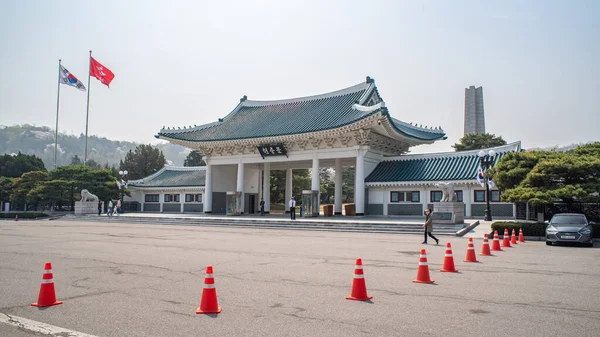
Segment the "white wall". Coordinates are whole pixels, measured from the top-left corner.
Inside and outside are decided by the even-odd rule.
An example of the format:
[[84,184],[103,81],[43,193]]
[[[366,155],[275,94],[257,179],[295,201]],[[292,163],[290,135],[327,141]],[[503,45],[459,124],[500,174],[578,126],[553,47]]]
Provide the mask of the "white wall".
[[244,193],[258,193],[259,191],[260,174],[261,170],[259,168],[249,167],[249,165],[245,165],[244,170]]
[[236,191],[237,185],[236,186],[237,174],[237,165],[214,165],[212,168],[213,192],[221,192]]
[[369,188],[368,191],[368,200],[370,204],[383,204],[384,202],[384,194],[386,193],[383,189],[377,188]]

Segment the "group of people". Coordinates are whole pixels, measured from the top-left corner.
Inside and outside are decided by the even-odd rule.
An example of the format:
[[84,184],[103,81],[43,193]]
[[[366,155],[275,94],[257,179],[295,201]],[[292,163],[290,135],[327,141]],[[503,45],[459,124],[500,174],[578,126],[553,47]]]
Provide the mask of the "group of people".
[[[117,200],[116,202],[113,202],[113,200],[109,200],[106,214],[107,216],[111,216],[114,214],[120,215],[122,213],[121,206],[121,200]],[[98,205],[98,213],[99,217],[102,213],[102,210],[103,202],[99,200]]]

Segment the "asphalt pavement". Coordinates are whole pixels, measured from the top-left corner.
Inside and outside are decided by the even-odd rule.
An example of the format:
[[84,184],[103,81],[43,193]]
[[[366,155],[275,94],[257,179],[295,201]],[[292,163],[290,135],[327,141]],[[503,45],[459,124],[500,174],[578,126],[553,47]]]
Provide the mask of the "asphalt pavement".
[[[522,243],[490,257],[480,257],[481,238],[477,230],[472,233],[479,263],[464,263],[468,238],[443,237],[440,246],[421,244],[422,235],[300,231],[249,228],[227,228],[64,221],[0,221],[0,314],[10,315],[95,336],[482,336],[598,336],[600,316],[600,249],[564,246],[546,246],[543,241]],[[194,312],[199,305],[206,265],[212,265],[219,304],[224,310],[218,315],[198,315]],[[41,309],[29,306],[37,299],[45,261],[52,262],[56,295],[64,304]],[[348,301],[357,257],[362,258],[368,294],[374,297],[371,301]],[[420,248],[426,248],[433,285],[415,284]],[[451,243],[458,273],[441,273],[446,241]],[[32,331],[0,322],[0,336],[33,336]]]

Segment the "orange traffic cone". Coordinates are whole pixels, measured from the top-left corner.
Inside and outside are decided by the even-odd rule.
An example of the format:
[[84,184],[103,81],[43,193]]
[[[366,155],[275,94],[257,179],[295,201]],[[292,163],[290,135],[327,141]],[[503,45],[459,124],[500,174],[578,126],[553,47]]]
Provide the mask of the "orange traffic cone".
[[15,221],[19,221],[18,214],[17,214],[15,218]]
[[517,239],[514,227],[512,230],[511,239],[511,243],[512,245],[516,245],[517,243]]
[[519,237],[518,241],[522,243],[526,242],[525,241],[523,233],[522,228],[520,228],[519,233]]
[[367,295],[366,283],[365,282],[362,264],[362,260],[360,258],[356,258],[356,263],[351,293],[350,296],[347,296],[346,299],[351,300],[358,300],[362,301],[370,299],[374,297]]
[[481,251],[480,256],[493,256],[493,254],[491,254],[489,244],[488,237],[488,233],[484,234],[484,238],[483,240],[482,247]]
[[36,303],[30,304],[33,306],[42,307],[46,307],[60,304],[64,303],[61,301],[57,301],[55,291],[53,280],[52,268],[50,262],[46,262],[38,299]]
[[450,245],[449,241],[446,245],[446,249],[443,267],[440,272],[458,272],[458,270],[456,270],[452,253],[451,243]]
[[479,262],[476,258],[474,246],[473,242],[473,238],[470,237],[468,241],[468,246],[465,260],[463,261],[466,262]]
[[222,309],[218,305],[216,293],[216,289],[214,283],[213,273],[213,269],[210,265],[206,267],[206,272],[204,284],[200,305],[196,310],[196,314],[215,314],[220,313]]
[[434,280],[431,280],[430,278],[427,260],[426,254],[426,250],[425,249],[421,249],[420,258],[417,275],[417,278],[411,282],[418,283],[434,283]]
[[512,248],[510,242],[510,240],[508,230],[506,227],[504,233],[503,237],[502,246],[503,247],[505,247]]
[[494,236],[491,250],[494,251],[502,251],[499,240],[498,232],[496,229],[494,232]]

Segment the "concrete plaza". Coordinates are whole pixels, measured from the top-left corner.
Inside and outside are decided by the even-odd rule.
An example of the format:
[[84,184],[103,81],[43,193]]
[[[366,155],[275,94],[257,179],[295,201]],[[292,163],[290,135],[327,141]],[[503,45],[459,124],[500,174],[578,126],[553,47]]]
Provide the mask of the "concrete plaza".
[[[0,314],[12,315],[96,336],[459,336],[597,336],[600,314],[599,249],[561,246],[548,247],[542,242],[528,242],[488,257],[478,257],[481,263],[464,263],[467,239],[444,236],[442,242],[451,242],[458,273],[440,273],[445,251],[443,245],[421,245],[422,235],[301,231],[249,228],[228,228],[55,220],[51,221],[0,221]],[[207,265],[213,265],[218,298],[223,310],[220,315],[196,315]],[[37,299],[45,261],[52,262],[57,296],[64,304],[44,309],[29,306]],[[345,300],[350,293],[356,257],[362,257],[368,292],[374,299],[365,303]],[[420,248],[426,247],[433,286],[410,282],[416,277]],[[32,336],[28,331],[0,323],[0,336]],[[477,254],[481,244],[479,233],[474,233]]]

